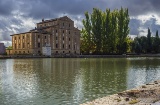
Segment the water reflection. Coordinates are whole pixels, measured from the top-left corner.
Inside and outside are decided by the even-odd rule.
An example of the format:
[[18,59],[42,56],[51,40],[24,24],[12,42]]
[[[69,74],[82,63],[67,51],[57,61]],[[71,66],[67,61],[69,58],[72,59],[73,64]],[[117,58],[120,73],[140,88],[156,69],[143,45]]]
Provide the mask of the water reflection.
[[146,83],[156,80],[160,79],[160,65],[159,63],[160,59],[158,58],[130,58],[129,61],[130,61],[132,65],[130,65],[130,67],[128,71],[128,75],[127,79],[128,81],[127,85],[127,89],[130,89]]
[[65,104],[70,105],[77,105],[84,102],[108,95],[112,94],[129,89],[160,78],[160,66],[158,63],[160,59],[156,58],[109,58],[105,59],[101,58],[97,59],[89,58],[91,59],[63,59],[48,58],[44,59],[16,59],[0,60],[0,105],[12,105],[10,104],[19,105],[26,105],[30,104],[37,105],[61,105]]

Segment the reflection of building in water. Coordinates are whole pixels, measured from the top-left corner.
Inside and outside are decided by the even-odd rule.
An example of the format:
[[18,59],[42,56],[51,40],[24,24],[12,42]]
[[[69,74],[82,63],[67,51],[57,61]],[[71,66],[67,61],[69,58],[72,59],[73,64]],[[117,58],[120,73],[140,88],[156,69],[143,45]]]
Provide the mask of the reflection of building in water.
[[78,69],[80,65],[79,64],[80,62],[78,60],[74,59],[69,59],[65,58],[67,59],[52,59],[51,70],[52,68],[52,76],[57,78],[57,79],[60,78],[58,79],[63,80],[64,79],[66,81],[65,79],[69,79],[74,77],[76,72],[77,72]]
[[9,60],[0,60],[0,67],[1,81],[0,82],[3,82],[1,83],[3,88],[1,89],[4,89],[13,88],[12,84],[13,86],[13,78],[14,74],[13,73],[13,60],[11,59],[7,59]]
[[42,59],[43,66],[43,70],[44,72],[48,72],[48,74],[51,74],[51,59],[49,58],[46,58]]
[[160,71],[156,68],[159,68],[159,64],[156,62],[159,62],[152,59],[148,59],[144,58],[146,59],[136,59],[132,60],[131,58],[130,62],[132,63],[132,67],[129,68],[128,72],[127,81],[128,79],[127,84],[127,88],[129,89],[139,86],[143,84],[148,83],[152,81],[160,79]]
[[[14,70],[14,86],[16,93],[16,97],[17,99],[21,99],[23,103],[24,102],[25,104],[25,100],[27,102],[26,98],[27,100],[28,98],[28,100],[32,98],[32,97],[36,97],[37,93],[39,93],[38,88],[39,88],[38,83],[38,79],[39,79],[37,75],[37,72],[40,67],[41,63],[40,65],[39,59],[14,59],[13,72]],[[20,104],[22,104],[21,102]]]
[[12,100],[12,98],[14,94],[13,95],[14,89],[14,80],[13,67],[12,69],[13,64],[13,60],[12,59],[8,59],[6,60],[0,60],[0,105],[3,105],[7,103],[5,102],[8,102],[11,98]]

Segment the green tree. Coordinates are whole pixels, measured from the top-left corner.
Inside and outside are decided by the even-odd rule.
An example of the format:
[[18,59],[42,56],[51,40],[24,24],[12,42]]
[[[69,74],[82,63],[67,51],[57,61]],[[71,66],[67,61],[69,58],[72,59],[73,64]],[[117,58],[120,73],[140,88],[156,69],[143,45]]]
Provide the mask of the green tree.
[[95,50],[95,54],[100,54],[101,53],[102,45],[102,11],[96,8],[93,8],[93,13],[91,15],[91,21],[92,27],[93,41],[95,45],[96,49]]
[[111,9],[106,9],[106,10],[105,14],[107,14],[103,16],[105,16],[104,19],[105,20],[103,24],[104,24],[103,29],[104,32],[103,37],[103,48],[102,48],[104,55],[106,53],[110,53],[111,49],[111,36],[110,38],[111,34],[112,30],[113,32],[111,25],[112,20],[111,22],[112,12],[109,10]]
[[152,46],[151,37],[151,33],[149,28],[148,28],[147,41],[147,51],[149,54],[152,50]]
[[82,36],[81,37],[82,41],[81,42],[81,51],[86,52],[88,55],[90,51],[94,52],[95,54],[99,54],[104,53],[102,54],[120,53],[124,53],[130,50],[129,49],[130,42],[128,38],[129,30],[129,18],[128,9],[124,9],[122,8],[119,10],[116,9],[116,10],[111,11],[110,9],[106,9],[105,13],[104,11],[103,13],[100,9],[94,8],[93,7],[93,11],[90,15],[87,11],[85,14],[85,19],[82,21],[84,26],[81,32]]
[[159,34],[158,36],[158,31],[157,29],[155,37],[153,39],[153,51],[156,53],[160,52],[159,51],[160,43]]
[[129,25],[130,17],[129,19],[128,9],[124,9],[122,7],[119,11],[118,16],[118,46],[117,44],[118,53],[123,53],[127,51],[127,49],[125,47],[126,39],[129,33]]
[[85,15],[86,19],[83,19],[82,22],[84,26],[84,29],[83,27],[81,33],[82,37],[80,38],[82,38],[81,43],[81,51],[84,53],[89,54],[91,52],[92,48],[92,41],[91,26],[91,21],[90,16],[88,12],[85,12]]

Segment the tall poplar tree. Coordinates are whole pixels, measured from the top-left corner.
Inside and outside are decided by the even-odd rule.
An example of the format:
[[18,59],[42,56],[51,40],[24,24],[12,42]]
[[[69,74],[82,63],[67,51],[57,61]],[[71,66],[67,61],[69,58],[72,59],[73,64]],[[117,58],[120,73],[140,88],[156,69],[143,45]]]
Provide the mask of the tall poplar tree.
[[129,21],[130,19],[129,18],[128,9],[124,9],[121,7],[120,11],[119,9],[118,20],[118,43],[117,47],[118,49],[118,53],[122,53],[126,52],[127,49],[126,40],[129,33]]
[[91,30],[92,26],[91,25],[91,21],[90,16],[88,12],[85,12],[85,15],[86,19],[83,19],[82,22],[84,26],[84,27],[81,32],[82,34],[82,41],[81,46],[82,44],[81,51],[82,49],[85,53],[86,51],[86,54],[89,54],[92,49],[92,37]]
[[153,40],[153,50],[156,54],[157,53],[159,52],[160,42],[159,36],[158,33],[158,29],[156,32],[155,38]]
[[150,53],[152,49],[151,34],[150,29],[148,28],[147,41],[147,52]]
[[93,12],[90,14],[89,15],[87,11],[85,14],[85,18],[83,21],[84,28],[81,30],[82,38],[81,49],[88,53],[92,50],[94,54],[101,54],[101,53],[105,54],[118,53],[122,53],[126,52],[129,46],[129,38],[127,37],[129,33],[129,18],[128,9],[124,9],[122,8],[119,10],[116,9],[116,10],[111,11],[110,9],[106,9],[105,13],[104,11],[103,13],[100,9],[94,8],[93,7]]
[[94,42],[96,47],[95,50],[95,54],[100,54],[101,53],[102,43],[102,14],[101,10],[97,9],[98,8],[93,8],[93,13],[91,15],[91,21],[92,27],[93,41]]

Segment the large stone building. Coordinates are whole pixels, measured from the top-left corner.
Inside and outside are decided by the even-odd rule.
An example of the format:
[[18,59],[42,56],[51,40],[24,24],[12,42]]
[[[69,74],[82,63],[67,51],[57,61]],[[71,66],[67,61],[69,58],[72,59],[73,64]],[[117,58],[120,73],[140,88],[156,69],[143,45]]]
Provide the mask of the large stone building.
[[74,21],[73,21],[69,18],[66,16],[58,18],[55,19],[47,20],[42,19],[42,22],[37,23],[37,28],[33,29],[28,32],[17,34],[11,35],[12,37],[12,42],[13,54],[28,54],[37,55],[42,54],[42,47],[43,47],[49,44],[51,47],[51,49],[52,55],[59,54],[65,55],[68,54],[80,54],[80,31],[79,29],[74,27]]

